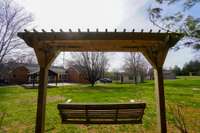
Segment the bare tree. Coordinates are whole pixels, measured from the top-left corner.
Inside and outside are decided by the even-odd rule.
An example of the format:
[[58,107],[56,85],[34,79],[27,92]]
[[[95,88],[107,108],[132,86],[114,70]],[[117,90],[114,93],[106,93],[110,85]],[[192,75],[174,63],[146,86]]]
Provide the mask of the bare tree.
[[37,64],[37,60],[34,52],[32,51],[26,51],[28,52],[24,52],[18,56],[17,55],[15,59],[17,63],[30,64]]
[[134,83],[137,84],[138,82],[138,76],[140,76],[141,80],[142,83],[144,81],[144,77],[146,73],[146,70],[148,69],[146,69],[148,65],[140,53],[132,52],[131,52],[127,54],[124,59],[125,59],[125,63],[123,67],[124,71],[130,75],[131,76],[133,76]]
[[23,46],[21,48],[23,47],[23,49],[17,49],[13,50],[12,53],[8,54],[4,59],[2,63],[4,64],[10,62],[15,62],[17,64],[37,64],[37,61],[36,56],[34,52],[31,48],[26,48],[26,46]]
[[0,64],[8,54],[15,49],[19,48],[23,43],[22,42],[17,36],[17,32],[21,31],[22,29],[33,21],[32,15],[26,12],[25,9],[17,5],[14,1],[10,0],[0,0],[0,40]]
[[108,60],[105,54],[106,53],[100,52],[83,52],[79,53],[72,53],[72,56],[74,60],[70,63],[72,64],[83,74],[84,74],[87,79],[91,84],[93,87],[97,80],[99,80],[103,76],[106,69],[108,65]]

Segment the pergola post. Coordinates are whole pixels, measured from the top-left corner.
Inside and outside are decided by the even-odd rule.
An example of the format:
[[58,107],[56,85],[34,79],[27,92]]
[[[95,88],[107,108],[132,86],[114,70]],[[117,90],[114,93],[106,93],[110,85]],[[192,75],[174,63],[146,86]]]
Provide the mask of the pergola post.
[[158,131],[161,133],[166,133],[167,131],[166,123],[165,104],[165,98],[164,89],[163,74],[162,69],[164,68],[160,67],[156,67],[158,68],[154,68],[154,73],[155,89],[156,96],[157,106],[157,117]]
[[161,133],[167,133],[166,117],[165,100],[164,87],[163,70],[163,66],[166,56],[168,52],[169,48],[168,46],[155,49],[157,48],[151,49],[153,48],[143,49],[142,52],[143,54],[149,62],[152,65],[154,69],[154,73],[155,89],[156,98],[157,114],[157,124],[158,132]]
[[45,129],[45,121],[46,103],[47,90],[48,80],[48,70],[51,64],[56,57],[58,53],[57,51],[52,51],[51,49],[47,49],[41,50],[35,49],[35,51],[38,61],[39,67],[40,65],[39,81],[38,94],[37,109],[36,120],[35,133],[44,133]]
[[36,124],[35,133],[43,133],[45,129],[45,117],[46,101],[47,90],[48,78],[48,67],[40,67],[39,79],[38,96],[37,107],[37,111]]

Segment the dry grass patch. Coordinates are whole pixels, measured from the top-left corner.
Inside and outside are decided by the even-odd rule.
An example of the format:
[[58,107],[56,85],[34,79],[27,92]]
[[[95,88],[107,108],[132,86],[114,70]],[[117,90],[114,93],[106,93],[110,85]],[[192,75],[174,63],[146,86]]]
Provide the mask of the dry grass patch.
[[[36,104],[37,102],[37,97],[35,96],[31,96],[25,99],[19,99],[15,100],[15,103],[18,104],[28,105],[32,104]],[[47,103],[51,103],[61,101],[62,103],[65,99],[65,97],[64,96],[60,96],[56,95],[57,96],[47,96]]]
[[62,102],[66,99],[64,98],[66,97],[57,95],[55,96],[47,96],[47,103],[51,103],[61,101]]

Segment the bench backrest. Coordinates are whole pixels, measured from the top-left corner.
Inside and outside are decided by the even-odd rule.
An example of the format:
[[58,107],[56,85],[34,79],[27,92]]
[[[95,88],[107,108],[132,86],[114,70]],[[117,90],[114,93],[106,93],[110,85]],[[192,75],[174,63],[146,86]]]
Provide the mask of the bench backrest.
[[137,124],[142,123],[142,119],[146,105],[145,103],[131,103],[121,104],[117,103],[109,104],[80,104],[68,103],[66,104],[58,104],[58,107],[62,121],[63,124],[126,124],[133,123]]

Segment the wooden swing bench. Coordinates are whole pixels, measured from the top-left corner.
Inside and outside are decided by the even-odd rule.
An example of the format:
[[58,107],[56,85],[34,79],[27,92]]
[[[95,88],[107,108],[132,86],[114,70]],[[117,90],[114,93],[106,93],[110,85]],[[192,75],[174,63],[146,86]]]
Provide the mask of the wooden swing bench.
[[58,104],[58,109],[60,113],[62,124],[140,124],[142,123],[142,119],[146,105],[146,103],[127,103],[123,104],[119,103],[99,104],[98,103],[92,104],[68,103],[64,103],[62,104]]

